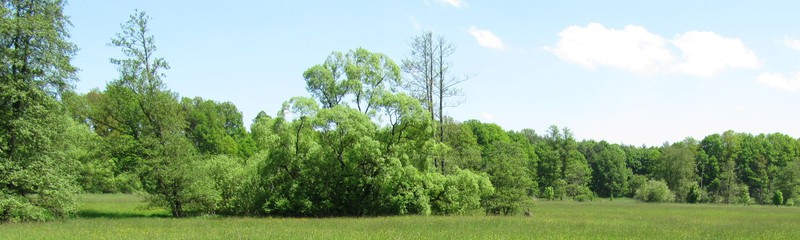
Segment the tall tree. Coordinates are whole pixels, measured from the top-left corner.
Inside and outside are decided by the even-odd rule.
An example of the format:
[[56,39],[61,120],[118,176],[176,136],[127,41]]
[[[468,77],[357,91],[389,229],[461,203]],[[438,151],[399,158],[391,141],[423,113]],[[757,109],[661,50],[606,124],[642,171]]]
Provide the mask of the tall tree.
[[451,98],[461,96],[461,90],[456,86],[469,79],[466,77],[459,77],[453,76],[451,69],[452,63],[447,59],[455,53],[456,48],[454,44],[447,42],[443,36],[434,37],[432,32],[427,31],[414,38],[411,44],[411,54],[410,58],[403,61],[403,70],[410,75],[410,81],[406,84],[406,88],[416,97],[418,98],[425,108],[429,111],[431,120],[439,123],[437,130],[433,132],[433,138],[440,142],[444,141],[445,119],[444,108],[457,106],[461,101],[455,100]]
[[628,179],[632,177],[632,171],[626,165],[626,156],[622,148],[617,145],[601,141],[593,146],[589,154],[585,154],[592,168],[592,190],[601,197],[618,196],[623,196],[628,195],[629,187]]
[[113,46],[120,48],[126,58],[111,60],[117,67],[120,74],[119,78],[109,83],[107,93],[109,98],[125,107],[121,112],[114,109],[109,111],[114,118],[126,123],[128,128],[123,130],[123,134],[130,135],[138,147],[135,153],[143,162],[139,170],[143,188],[150,194],[149,199],[152,204],[167,207],[175,217],[182,217],[189,206],[202,201],[202,195],[198,195],[194,192],[201,182],[199,176],[192,174],[195,159],[194,150],[189,140],[185,135],[186,123],[180,103],[176,94],[168,90],[162,80],[165,75],[161,72],[170,68],[165,60],[155,55],[157,49],[153,36],[149,34],[148,22],[150,18],[145,12],[137,10],[126,23],[121,24],[122,32],[110,41]]
[[70,88],[70,83],[74,78],[75,68],[69,63],[77,48],[67,40],[69,36],[67,29],[70,24],[63,12],[64,2],[39,0],[23,1],[4,1],[0,5],[0,221],[42,220],[65,216],[74,211],[77,188],[74,180],[77,161],[66,152],[74,142],[69,130],[74,125],[57,98],[61,92]]

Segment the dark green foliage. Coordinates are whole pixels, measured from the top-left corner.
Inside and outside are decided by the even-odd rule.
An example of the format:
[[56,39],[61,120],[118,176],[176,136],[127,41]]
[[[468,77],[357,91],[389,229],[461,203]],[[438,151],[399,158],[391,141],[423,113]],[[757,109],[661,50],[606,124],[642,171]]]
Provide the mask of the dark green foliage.
[[687,140],[670,145],[665,144],[663,148],[661,157],[658,161],[653,176],[654,179],[661,179],[665,181],[669,187],[675,194],[675,199],[682,202],[686,200],[692,185],[696,180],[695,166],[696,166],[695,158],[697,150],[697,146],[694,140],[688,138]]
[[630,188],[628,180],[632,177],[632,172],[626,165],[626,156],[622,148],[617,145],[612,145],[602,141],[589,147],[584,153],[587,157],[588,162],[592,167],[592,181],[591,185],[592,191],[602,197],[619,196],[627,195]]
[[533,185],[526,163],[527,157],[519,144],[500,141],[496,141],[485,150],[486,154],[486,171],[489,175],[491,181],[495,188],[495,193],[484,201],[484,205],[486,209],[487,213],[508,215],[517,213],[521,208],[521,204],[527,196],[528,191]]
[[247,134],[245,127],[242,121],[242,114],[232,103],[228,102],[221,103],[196,97],[195,99],[183,98],[181,104],[185,112],[187,125],[186,134],[196,148],[203,154],[215,155],[222,154],[244,158],[250,157],[255,150],[255,144],[250,134]]
[[687,193],[686,202],[689,203],[697,203],[702,201],[703,199],[703,194],[702,192],[697,185],[692,185],[688,194]]
[[772,204],[775,205],[780,205],[784,204],[784,200],[783,195],[781,191],[775,191],[772,198]]

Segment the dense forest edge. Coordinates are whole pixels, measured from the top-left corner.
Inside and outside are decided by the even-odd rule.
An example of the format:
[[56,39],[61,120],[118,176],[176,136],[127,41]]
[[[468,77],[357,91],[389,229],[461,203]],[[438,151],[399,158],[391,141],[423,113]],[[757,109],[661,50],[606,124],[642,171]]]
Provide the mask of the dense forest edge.
[[69,63],[78,48],[68,40],[70,23],[63,13],[64,0],[35,0],[27,1],[3,1],[0,10],[0,79],[0,222],[39,221],[68,217],[76,211],[79,193],[143,193],[151,206],[168,209],[174,217],[208,214],[247,216],[290,216],[294,217],[369,216],[420,214],[454,215],[478,212],[500,215],[519,214],[526,202],[533,199],[589,201],[598,198],[630,197],[646,202],[715,203],[794,205],[800,198],[800,140],[781,133],[755,135],[731,131],[654,147],[622,145],[604,141],[576,140],[569,129],[552,126],[542,134],[530,129],[509,132],[497,125],[473,120],[459,122],[445,115],[445,108],[456,106],[460,98],[459,83],[469,79],[452,73],[448,59],[456,47],[428,31],[412,38],[408,59],[397,63],[385,55],[360,48],[332,54],[302,73],[309,95],[290,98],[274,116],[261,111],[248,127],[234,103],[183,97],[169,90],[164,81],[169,64],[156,54],[155,38],[148,32],[148,14],[137,10],[110,41],[126,58],[111,59],[120,74],[103,88],[80,94],[73,90],[77,69]]

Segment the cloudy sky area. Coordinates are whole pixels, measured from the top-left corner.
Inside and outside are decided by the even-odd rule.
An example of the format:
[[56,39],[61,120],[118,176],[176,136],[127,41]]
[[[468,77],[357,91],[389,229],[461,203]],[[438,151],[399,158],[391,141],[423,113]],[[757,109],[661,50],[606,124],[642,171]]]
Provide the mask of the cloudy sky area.
[[360,47],[387,54],[398,63],[409,55],[409,43],[412,37],[428,29],[458,46],[451,60],[455,74],[474,77],[461,85],[465,94],[464,103],[446,112],[459,121],[474,119],[496,123],[507,129],[531,128],[542,134],[551,124],[570,128],[578,139],[603,139],[614,143],[658,145],[730,130],[757,134],[779,132],[800,138],[800,17],[795,10],[800,8],[800,1],[665,1],[657,3],[642,1],[605,1],[601,3],[582,1],[398,0],[382,1],[225,1],[125,1],[71,0],[66,11],[73,23],[72,40],[81,48],[73,63],[81,69],[77,90],[83,92],[100,87],[119,75],[108,58],[120,56],[119,50],[108,46],[111,37],[120,31],[119,25],[136,9],[148,11],[152,18],[150,27],[159,48],[157,53],[172,65],[165,80],[169,88],[181,95],[234,102],[243,113],[247,125],[260,110],[274,116],[282,102],[293,96],[307,95],[302,74],[304,70],[323,61],[331,51],[344,51]]

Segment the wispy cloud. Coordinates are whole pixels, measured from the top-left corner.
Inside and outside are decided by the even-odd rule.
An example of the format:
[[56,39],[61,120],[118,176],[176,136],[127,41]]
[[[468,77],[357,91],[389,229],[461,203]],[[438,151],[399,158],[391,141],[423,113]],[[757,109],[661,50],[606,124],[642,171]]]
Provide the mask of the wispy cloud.
[[497,49],[501,50],[504,49],[504,45],[501,39],[494,34],[488,30],[476,28],[477,27],[473,26],[467,31],[478,41],[478,43],[482,46],[493,49]]
[[795,39],[787,37],[785,37],[783,41],[783,44],[788,47],[792,49],[800,51],[800,40]]
[[439,2],[443,4],[447,4],[452,6],[458,8],[466,7],[467,5],[464,1],[460,0],[436,0]]
[[415,30],[421,30],[423,28],[422,26],[417,20],[414,16],[408,16],[411,24]]
[[759,58],[738,39],[734,38],[726,38],[712,32],[689,31],[670,40],[650,32],[642,26],[629,25],[620,30],[607,28],[597,23],[591,23],[587,27],[571,26],[559,33],[560,39],[556,47],[545,47],[544,49],[553,53],[563,60],[583,66],[590,69],[594,69],[602,65],[641,74],[655,74],[676,73],[707,77],[729,68],[759,68],[761,64]]
[[492,122],[496,120],[495,116],[487,112],[481,112],[481,115],[484,121],[487,121]]
[[800,91],[800,72],[798,72],[792,78],[788,78],[781,74],[775,73],[764,73],[758,76],[757,80],[762,83],[769,86],[785,90],[791,92],[796,92]]

